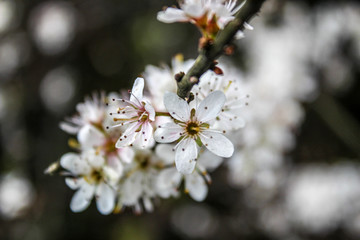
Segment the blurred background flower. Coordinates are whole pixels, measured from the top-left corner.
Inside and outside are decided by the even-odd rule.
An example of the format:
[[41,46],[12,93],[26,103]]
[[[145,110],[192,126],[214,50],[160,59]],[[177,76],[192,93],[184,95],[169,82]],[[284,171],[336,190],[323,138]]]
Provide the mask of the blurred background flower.
[[235,239],[335,239],[360,239],[360,169],[359,165],[360,147],[360,85],[360,5],[357,1],[291,0],[267,0],[261,14],[252,21],[253,31],[245,31],[245,38],[237,41],[234,56],[222,58],[231,62],[236,70],[231,73],[243,80],[241,92],[250,94],[249,105],[243,110],[247,125],[234,138],[239,143],[235,155],[213,174],[208,196],[204,203],[195,203],[188,195],[178,199],[155,202],[155,211],[135,217],[129,209],[119,215],[101,216],[93,203],[86,212],[78,214],[70,212],[69,205],[72,194],[61,177],[44,175],[44,169],[70,149],[67,145],[67,136],[58,126],[63,119],[75,112],[75,105],[96,90],[117,91],[122,88],[130,89],[134,79],[144,71],[147,65],[170,64],[172,57],[181,52],[186,59],[195,58],[200,34],[194,26],[182,23],[164,24],[155,19],[162,7],[176,4],[176,0],[128,1],[97,0],[45,1],[0,0],[0,239]]

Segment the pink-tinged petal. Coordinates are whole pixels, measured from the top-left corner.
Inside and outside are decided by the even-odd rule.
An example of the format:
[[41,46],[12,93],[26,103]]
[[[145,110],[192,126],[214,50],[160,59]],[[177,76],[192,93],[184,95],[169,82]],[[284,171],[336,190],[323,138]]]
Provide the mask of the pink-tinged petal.
[[87,149],[92,148],[97,146],[101,146],[105,141],[106,140],[104,134],[95,127],[92,125],[88,124],[84,126],[80,129],[80,130],[77,137],[82,149]]
[[80,155],[73,153],[67,153],[63,155],[60,160],[60,165],[64,168],[68,170],[75,175],[86,174],[89,172],[90,172],[90,167],[88,163],[84,160],[80,158]]
[[173,147],[175,146],[168,144],[158,144],[155,150],[155,154],[160,158],[162,163],[165,165],[171,165],[175,163],[175,152],[173,151]]
[[187,5],[183,5],[182,8],[186,14],[194,18],[198,18],[202,17],[205,13],[205,9],[203,5],[202,7],[202,4],[185,4]]
[[208,171],[212,171],[219,167],[222,162],[223,162],[223,158],[216,155],[215,155],[209,151],[205,151],[205,152],[201,154],[198,160],[198,166],[200,166],[204,168]]
[[156,113],[154,108],[151,103],[147,100],[143,100],[144,104],[145,102],[145,106],[144,106],[146,111],[148,114],[149,118],[151,121],[155,121],[155,115]]
[[174,118],[180,121],[185,122],[189,120],[190,118],[190,109],[188,103],[183,99],[174,93],[170,92],[166,92],[164,96],[164,104],[167,110],[173,118]]
[[181,22],[185,22],[189,21],[189,19],[186,15],[183,10],[169,7],[164,11],[158,12],[157,17],[158,21],[160,21],[166,23]]
[[77,190],[76,189],[80,188],[84,181],[84,179],[82,178],[66,178],[65,181],[66,185],[73,190]]
[[176,149],[175,156],[175,161],[176,167],[179,172],[183,174],[191,174],[195,168],[198,151],[196,141],[190,138],[186,139],[182,140],[178,145]]
[[106,215],[110,214],[113,210],[115,206],[115,193],[113,189],[111,187],[104,183],[100,183],[97,188],[96,191],[96,202],[97,208],[101,214]]
[[125,132],[121,135],[116,144],[116,148],[120,148],[129,146],[131,144],[135,141],[135,139],[137,132],[135,132],[141,125],[141,123],[139,122],[135,122],[130,124],[129,125]]
[[148,145],[151,139],[152,137],[153,139],[153,128],[151,124],[147,121],[142,125],[142,126],[140,135],[141,133],[140,146],[142,148],[146,148]]
[[160,143],[168,143],[173,142],[179,139],[184,131],[184,129],[178,125],[172,122],[168,122],[158,127],[155,132],[154,136],[156,141]]
[[157,189],[160,196],[164,198],[168,198],[172,196],[178,196],[179,192],[178,191],[182,178],[182,176],[176,169],[176,168],[171,167],[173,168],[168,168],[161,171],[158,176],[156,182]]
[[204,179],[199,173],[195,172],[193,173],[185,176],[185,188],[188,192],[191,197],[192,198],[197,201],[203,201],[206,197],[208,192],[208,188],[206,183]]
[[90,204],[94,194],[95,190],[95,186],[93,185],[91,185],[84,181],[84,182],[81,187],[74,195],[70,203],[70,207],[73,212],[80,212],[86,209],[89,205]]
[[231,141],[223,135],[220,133],[218,133],[210,131],[205,131],[201,133],[200,138],[202,142],[208,150],[217,155],[221,157],[231,157],[234,151],[234,147]]
[[215,119],[219,114],[224,104],[225,104],[226,98],[223,92],[219,91],[215,91],[211,93],[210,93],[200,104],[196,110],[195,116],[196,115],[198,121],[202,122],[206,122],[210,120]]
[[142,78],[137,78],[135,81],[131,93],[132,91],[132,93],[130,97],[130,101],[136,103],[140,105],[142,105],[141,103],[143,96],[144,83],[144,79]]

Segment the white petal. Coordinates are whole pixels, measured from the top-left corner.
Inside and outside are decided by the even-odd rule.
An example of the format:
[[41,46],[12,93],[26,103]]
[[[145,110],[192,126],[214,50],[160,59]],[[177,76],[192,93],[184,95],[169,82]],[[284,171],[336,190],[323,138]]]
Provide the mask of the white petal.
[[88,162],[92,167],[97,169],[103,166],[105,162],[105,161],[104,157],[95,151],[95,149],[92,149],[85,152],[84,152],[82,157],[88,161]]
[[208,150],[221,157],[231,157],[234,151],[234,147],[231,141],[223,135],[219,133],[208,131],[204,131],[200,136],[200,138],[202,142]]
[[83,183],[84,179],[82,178],[66,178],[65,181],[66,185],[73,190],[75,190],[79,188],[80,188]]
[[146,148],[148,145],[151,139],[152,137],[153,139],[153,128],[151,124],[147,121],[142,125],[142,127],[140,132],[141,136],[141,148]]
[[188,174],[192,173],[195,167],[196,163],[196,159],[198,154],[197,145],[195,141],[195,140],[188,138],[183,140],[177,145],[175,156],[175,161],[176,167],[179,172],[183,174]]
[[72,124],[65,122],[61,122],[60,125],[59,125],[62,130],[70,134],[77,134],[79,130],[79,126],[76,126]]
[[158,21],[164,22],[164,23],[183,22],[189,21],[188,17],[186,15],[183,10],[169,7],[164,11],[158,12],[157,17]]
[[120,186],[121,196],[121,202],[125,205],[132,205],[136,204],[141,196],[142,192],[141,182],[143,178],[143,173],[139,172],[135,172],[126,179],[125,179],[124,183]]
[[151,103],[147,100],[143,100],[144,104],[145,102],[145,106],[144,106],[146,111],[149,115],[149,119],[152,121],[155,121],[155,115],[156,113],[154,108]]
[[133,161],[135,155],[134,150],[130,147],[123,147],[125,148],[118,149],[118,154],[121,160],[126,163],[129,163]]
[[196,116],[198,121],[202,122],[206,122],[210,120],[215,119],[219,114],[226,100],[226,98],[223,92],[219,91],[215,91],[211,93],[200,103],[200,104],[196,110]]
[[105,137],[104,134],[95,127],[93,125],[87,124],[81,128],[77,135],[79,143],[81,144],[81,148],[84,149],[93,148],[94,146],[98,146],[102,145],[105,141]]
[[152,203],[150,198],[146,197],[143,198],[144,207],[147,212],[152,212],[154,208],[153,204]]
[[85,180],[81,187],[74,195],[71,201],[70,206],[71,210],[74,212],[80,212],[86,209],[89,205],[91,201],[94,194],[95,188],[95,186],[93,185],[89,185]]
[[197,201],[203,201],[206,197],[208,192],[208,188],[203,177],[198,173],[196,172],[193,173],[185,176],[185,188],[189,193],[190,197]]
[[177,189],[180,185],[182,179],[182,175],[175,169],[177,168],[170,167],[172,168],[168,168],[161,171],[160,172],[156,180],[156,186],[158,190],[158,194],[162,197],[164,198],[168,198],[172,196],[176,196],[179,194]]
[[200,166],[200,165],[208,171],[212,171],[216,169],[223,161],[223,158],[216,155],[215,155],[209,151],[205,151],[205,152],[201,154],[198,160],[198,166]]
[[245,37],[245,35],[243,31],[240,30],[236,33],[235,38],[236,39],[241,39]]
[[128,125],[128,127],[125,132],[121,135],[116,144],[116,148],[120,148],[129,146],[131,144],[135,141],[136,133],[135,131],[141,126],[141,123],[137,122],[135,122],[133,123]]
[[173,142],[179,139],[184,131],[183,128],[176,124],[172,122],[168,122],[158,127],[155,132],[154,136],[156,141],[160,143],[168,143]]
[[244,22],[244,28],[248,30],[252,30],[255,28],[246,22]]
[[170,165],[175,163],[175,153],[173,150],[173,145],[167,144],[158,144],[155,150],[155,154],[161,159],[163,164],[166,165]]
[[60,165],[64,168],[68,170],[72,173],[77,175],[80,174],[85,174],[89,172],[90,171],[90,167],[88,163],[84,160],[80,158],[80,155],[73,153],[67,153],[63,155],[60,160]]
[[130,101],[136,103],[140,104],[142,103],[138,101],[142,101],[143,95],[144,83],[144,79],[142,78],[137,78],[134,83],[131,93],[132,93],[130,97]]
[[174,118],[180,121],[185,122],[189,120],[190,118],[190,109],[188,103],[184,100],[174,93],[170,92],[166,92],[164,96],[164,104],[167,110],[173,118]]
[[203,5],[202,7],[202,4],[185,4],[187,5],[183,5],[182,8],[186,14],[192,16],[190,17],[198,18],[202,17],[205,13],[205,9]]
[[100,183],[97,188],[96,191],[96,204],[98,209],[101,214],[106,215],[110,214],[114,208],[115,204],[115,193],[113,189],[111,187],[104,183]]

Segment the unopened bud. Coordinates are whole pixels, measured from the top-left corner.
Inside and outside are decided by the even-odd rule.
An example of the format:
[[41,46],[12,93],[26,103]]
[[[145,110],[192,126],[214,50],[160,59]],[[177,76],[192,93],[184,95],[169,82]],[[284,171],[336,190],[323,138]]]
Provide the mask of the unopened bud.
[[224,53],[229,56],[233,54],[235,50],[235,46],[232,44],[230,45],[228,45],[224,47]]
[[180,82],[185,74],[184,72],[180,72],[176,74],[175,75],[174,77],[177,82]]

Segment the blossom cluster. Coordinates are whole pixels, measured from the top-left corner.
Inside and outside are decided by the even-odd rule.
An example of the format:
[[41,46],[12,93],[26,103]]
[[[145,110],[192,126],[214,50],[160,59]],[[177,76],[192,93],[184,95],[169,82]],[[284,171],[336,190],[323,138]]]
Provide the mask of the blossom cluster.
[[[131,207],[136,212],[153,211],[155,199],[180,196],[181,188],[196,201],[205,200],[211,180],[209,173],[221,165],[223,158],[230,158],[234,151],[234,145],[228,138],[228,133],[243,127],[245,123],[241,117],[241,109],[245,104],[246,96],[240,98],[238,82],[234,79],[228,79],[209,71],[201,77],[200,83],[192,89],[192,94],[196,97],[189,103],[175,94],[176,86],[172,85],[173,79],[172,70],[148,66],[145,71],[144,78],[137,78],[127,96],[122,96],[116,93],[104,94],[96,94],[77,105],[77,114],[61,123],[60,127],[69,134],[77,136],[69,142],[76,152],[66,153],[60,158],[60,165],[65,170],[66,184],[76,192],[71,200],[70,207],[74,212],[80,212],[87,208],[94,197],[99,212],[106,214],[119,211],[126,207]],[[193,60],[184,61],[178,55],[173,61],[174,65],[185,71]],[[151,87],[156,82],[157,88]]]

